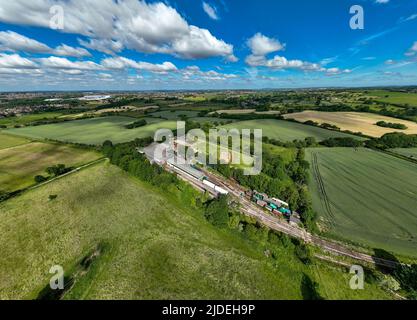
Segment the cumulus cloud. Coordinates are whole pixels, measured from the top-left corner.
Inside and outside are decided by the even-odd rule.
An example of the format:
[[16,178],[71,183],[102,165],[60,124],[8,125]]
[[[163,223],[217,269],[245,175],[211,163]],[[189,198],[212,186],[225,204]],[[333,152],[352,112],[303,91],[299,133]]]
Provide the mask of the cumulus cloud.
[[26,69],[34,69],[38,67],[35,62],[32,61],[26,58],[24,58],[17,54],[4,54],[0,53],[0,68],[5,68]]
[[78,39],[79,43],[83,46],[90,49],[105,53],[110,55],[114,55],[119,52],[123,50],[123,45],[121,42],[107,39],[90,39],[87,41],[80,39]]
[[130,68],[158,73],[163,73],[172,72],[177,70],[176,66],[170,62],[165,62],[161,64],[154,64],[146,62],[139,62],[123,57],[114,57],[108,58],[102,60],[101,64],[104,68],[109,69],[118,70]]
[[38,41],[12,31],[2,31],[0,34],[0,49],[4,51],[21,51],[29,53],[46,53],[64,56],[76,57],[91,56],[91,55],[86,49],[82,48],[76,48],[63,44],[54,49],[51,48],[45,44]]
[[50,52],[52,49],[48,46],[44,44],[33,39],[28,38],[15,32],[11,31],[2,31],[0,34],[0,49],[4,51],[21,51],[33,53],[41,53]]
[[348,69],[342,69],[344,70],[337,68],[329,68],[325,70],[326,75],[331,76],[343,74],[347,74],[352,72],[352,70]]
[[75,61],[75,62],[68,60],[69,59],[59,57],[51,56],[52,57],[38,59],[42,65],[43,67],[55,69],[66,69],[87,70],[91,70],[89,71],[97,70],[101,70],[103,67],[94,62],[90,61]]
[[76,57],[80,57],[91,56],[91,55],[86,49],[78,47],[76,48],[63,44],[53,50],[53,53],[60,56]]
[[127,0],[123,1],[103,0],[74,0],[70,1],[58,0],[31,0],[30,14],[26,14],[28,10],[27,0],[0,0],[1,7],[0,14],[0,21],[15,24],[21,24],[49,28],[50,16],[49,9],[55,5],[60,5],[65,11],[63,32],[77,34],[87,37],[83,43],[90,44],[90,48],[94,47],[104,49],[103,44],[112,41],[118,45],[117,50],[109,49],[115,51],[125,48],[147,53],[163,53],[175,55],[183,58],[192,59],[220,56],[233,60],[233,46],[215,37],[207,30],[191,25],[173,8],[162,2],[148,3],[142,0]]
[[214,20],[219,20],[219,16],[218,16],[216,7],[213,6],[203,1],[203,9],[210,18]]
[[304,61],[297,59],[290,60],[283,56],[276,55],[272,58],[268,60],[267,55],[274,52],[285,50],[285,44],[282,44],[279,40],[267,37],[260,33],[257,33],[246,42],[252,53],[246,57],[246,64],[252,67],[265,67],[277,70],[282,70],[295,69],[305,71],[317,71],[324,72],[328,75],[334,75],[352,72],[348,69],[342,70],[338,68],[326,68],[322,67],[335,61],[337,57],[324,59],[319,63],[315,63]]
[[267,37],[260,33],[257,33],[251,38],[247,41],[247,46],[251,49],[252,55],[257,56],[264,56],[270,53],[283,50],[285,48],[285,44],[281,44],[278,40],[271,38]]
[[197,66],[189,66],[182,70],[181,71],[183,79],[183,80],[190,81],[204,80],[205,81],[224,81],[237,78],[238,76],[234,74],[230,74],[220,73],[216,71],[212,70],[208,71],[203,71]]

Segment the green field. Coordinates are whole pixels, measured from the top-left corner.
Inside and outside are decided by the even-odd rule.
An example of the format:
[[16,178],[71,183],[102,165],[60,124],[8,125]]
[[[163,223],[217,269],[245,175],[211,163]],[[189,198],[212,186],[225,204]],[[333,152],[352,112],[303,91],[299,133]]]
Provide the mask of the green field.
[[9,148],[25,144],[30,142],[31,141],[25,138],[6,134],[0,132],[0,150],[3,149]]
[[199,113],[198,111],[188,111],[170,110],[166,110],[164,111],[158,111],[153,113],[149,113],[148,116],[156,117],[160,117],[169,120],[179,120],[181,116],[186,116],[189,118],[197,117]]
[[131,141],[137,138],[143,138],[149,136],[153,136],[156,131],[161,128],[176,129],[176,122],[172,121],[165,121],[149,124],[143,127],[128,130],[124,126],[138,120],[134,118],[115,116],[110,117],[104,117],[71,121],[62,123],[16,129],[10,129],[10,132],[19,135],[33,138],[50,139],[68,142],[97,145],[102,144],[105,140],[110,140],[115,143],[119,143]]
[[417,256],[417,165],[385,154],[365,149],[335,148],[329,149],[324,148],[320,149],[308,149],[307,158],[311,164],[310,188],[312,193],[314,209],[319,213],[321,223],[327,227],[329,233],[357,242],[363,243],[374,248],[380,248],[404,255]]
[[221,123],[225,124],[229,122],[236,122],[236,120],[230,119],[221,118],[209,117],[195,117],[190,119],[192,121],[202,123],[216,123],[221,124]]
[[72,166],[78,166],[92,161],[101,157],[99,153],[74,148],[55,144],[51,144],[35,142],[11,148],[0,150],[0,191],[11,192],[25,188],[35,184],[34,177],[37,175],[46,175],[45,168],[58,164],[65,164],[67,167]]
[[235,128],[239,130],[246,129],[262,129],[264,137],[280,140],[286,142],[297,140],[303,140],[307,137],[313,137],[320,141],[333,137],[357,137],[347,134],[320,128],[283,120],[263,119],[261,120],[254,120],[238,122],[224,126],[225,128],[230,129]]
[[417,148],[398,148],[396,149],[390,149],[390,151],[407,157],[412,158],[417,160]]
[[396,92],[377,90],[379,91],[371,91],[367,94],[370,96],[374,96],[377,97],[377,100],[383,102],[397,104],[405,105],[407,104],[410,106],[417,106],[417,93]]
[[[0,258],[0,299],[35,299],[41,290],[49,285],[51,265],[61,265],[70,276],[80,261],[99,245],[104,248],[94,259],[88,271],[79,274],[74,286],[63,298],[70,299],[302,299],[305,295],[305,286],[302,281],[303,277],[319,283],[319,294],[326,299],[388,299],[393,298],[375,284],[366,284],[366,290],[350,290],[349,285],[350,276],[347,271],[338,267],[323,265],[306,266],[297,259],[291,250],[284,247],[276,253],[276,261],[266,257],[261,245],[256,245],[235,232],[217,229],[204,220],[201,213],[186,208],[174,197],[140,182],[108,164],[102,163],[55,181],[0,204],[0,240],[2,247]],[[58,195],[54,201],[47,200],[50,194]]]
[[30,114],[5,118],[0,118],[0,125],[4,125],[8,127],[12,127],[16,125],[25,125],[32,122],[49,119],[57,118],[63,115],[62,113],[56,112],[46,112],[44,113],[34,114]]

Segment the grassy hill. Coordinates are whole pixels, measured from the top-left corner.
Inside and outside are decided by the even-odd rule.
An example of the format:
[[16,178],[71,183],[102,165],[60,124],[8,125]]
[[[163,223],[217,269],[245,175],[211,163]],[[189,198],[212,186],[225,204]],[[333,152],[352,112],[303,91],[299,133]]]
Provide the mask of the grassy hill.
[[34,179],[35,175],[46,175],[45,170],[49,167],[59,164],[64,164],[68,167],[73,166],[78,166],[95,160],[103,156],[95,152],[84,150],[62,145],[47,143],[33,142],[11,148],[0,150],[0,190],[10,192],[25,188],[35,184]]
[[[273,259],[267,257],[262,246],[245,239],[236,231],[216,229],[205,220],[199,211],[185,208],[176,197],[152,188],[129,176],[116,167],[105,163],[91,167],[38,188],[0,204],[0,240],[2,247],[0,258],[0,299],[36,298],[47,285],[51,276],[48,272],[52,265],[60,265],[76,282],[63,298],[70,299],[300,299],[308,297],[311,282],[317,281],[319,294],[326,299],[388,299],[392,297],[373,283],[367,284],[365,290],[354,291],[349,289],[349,273],[338,267],[317,264],[309,267],[301,263],[290,248],[282,247]],[[48,200],[49,195],[57,195],[56,200]]]

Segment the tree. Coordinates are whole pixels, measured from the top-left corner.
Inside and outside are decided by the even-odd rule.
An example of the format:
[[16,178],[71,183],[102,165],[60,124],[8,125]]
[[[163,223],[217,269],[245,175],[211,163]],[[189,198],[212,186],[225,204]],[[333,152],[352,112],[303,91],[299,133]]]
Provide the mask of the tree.
[[108,157],[110,156],[113,146],[113,145],[112,141],[108,140],[104,141],[104,142],[102,146],[102,152]]
[[308,246],[304,244],[300,243],[300,244],[296,246],[295,251],[296,256],[299,258],[301,262],[307,265],[309,265],[312,263],[311,252]]
[[205,216],[207,220],[215,226],[223,228],[223,227],[227,227],[229,218],[228,209],[228,205],[227,196],[221,195],[219,198],[215,199],[208,203],[208,204],[205,211]]
[[147,126],[147,124],[146,120],[142,119],[132,123],[125,126],[126,129],[132,129],[145,126],[146,124]]
[[305,137],[306,147],[310,147],[318,145],[317,144],[317,142],[315,138],[313,137],[307,137],[306,139]]
[[41,175],[36,175],[34,179],[36,183],[41,183],[47,181],[47,178]]
[[413,264],[410,266],[406,265],[402,265],[397,268],[394,273],[394,276],[400,284],[402,288],[408,292],[409,294],[409,298],[412,299],[417,299],[417,264]]
[[46,171],[49,175],[51,175],[55,177],[62,175],[71,171],[71,168],[66,168],[64,164],[60,164],[50,167],[47,168]]

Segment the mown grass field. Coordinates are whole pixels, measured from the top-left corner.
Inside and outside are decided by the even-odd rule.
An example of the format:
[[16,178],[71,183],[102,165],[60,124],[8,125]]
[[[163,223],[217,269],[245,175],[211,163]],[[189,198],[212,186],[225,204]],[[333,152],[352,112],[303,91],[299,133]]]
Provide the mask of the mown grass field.
[[[36,298],[39,292],[49,284],[51,266],[59,264],[68,272],[99,244],[104,244],[104,250],[96,257],[87,273],[79,276],[74,287],[63,298],[70,299],[302,299],[305,295],[304,274],[319,283],[319,295],[329,299],[386,299],[393,298],[375,284],[366,285],[366,290],[353,291],[349,287],[349,275],[345,269],[319,265],[310,268],[301,263],[290,250],[283,247],[277,254],[277,262],[265,256],[262,247],[231,231],[218,229],[206,222],[201,213],[187,209],[176,198],[140,182],[107,163],[102,163],[55,181],[0,204],[0,240],[2,247],[0,258],[0,299]],[[51,193],[58,196],[54,201],[47,200]]]
[[68,167],[73,166],[78,166],[95,160],[102,156],[98,153],[55,144],[35,142],[11,148],[0,150],[0,191],[11,192],[25,188],[35,184],[34,177],[37,175],[46,175],[45,168],[58,164],[64,164]]
[[374,248],[379,248],[405,255],[417,257],[417,165],[407,161],[385,154],[366,149],[356,150],[349,148],[308,149],[306,155],[311,164],[310,189],[312,193],[314,209],[319,213],[321,224],[325,226],[330,234],[364,244]]
[[405,105],[413,106],[417,106],[417,93],[395,92],[380,90],[376,90],[378,91],[371,91],[367,94],[370,96],[376,97],[378,101],[389,103]]
[[146,125],[146,126],[133,129],[126,129],[125,126],[138,120],[130,117],[112,116],[110,117],[104,117],[72,121],[56,124],[52,124],[40,126],[15,129],[10,129],[10,133],[33,138],[50,139],[68,142],[72,142],[85,144],[100,145],[106,140],[110,140],[115,143],[119,143],[131,141],[137,138],[143,138],[149,136],[153,136],[156,131],[161,128],[176,129],[176,122],[172,121],[162,121]]
[[189,118],[197,117],[199,113],[198,111],[189,111],[171,110],[167,110],[163,111],[159,111],[147,114],[150,116],[155,117],[161,117],[168,120],[179,120],[182,116],[186,116]]
[[0,132],[0,150],[3,149],[9,148],[25,144],[30,142],[30,140],[25,138],[16,136],[10,135]]
[[399,148],[395,149],[391,149],[390,151],[391,151],[404,156],[415,159],[417,160],[417,148]]
[[[353,132],[360,132],[368,136],[379,137],[387,133],[394,132],[402,132],[408,134],[417,134],[417,123],[413,122],[379,115],[370,113],[348,112],[331,112],[309,111],[305,111],[300,113],[286,114],[288,115],[283,116],[290,119],[294,119],[300,122],[304,122],[310,120],[320,123],[327,123],[338,126],[342,130],[349,130]],[[406,125],[408,129],[402,130],[380,127],[375,124],[379,121],[383,121],[393,123],[398,123]]]
[[260,120],[254,120],[238,122],[224,126],[224,128],[231,129],[235,128],[239,130],[246,129],[263,129],[263,136],[287,142],[295,140],[303,140],[307,137],[313,137],[320,141],[333,137],[352,137],[357,138],[356,136],[334,131],[332,131],[320,128],[283,120],[264,119]]
[[5,118],[1,118],[0,121],[0,125],[4,125],[8,127],[12,127],[16,125],[25,125],[32,122],[49,119],[57,118],[63,115],[63,113],[57,112],[46,112],[44,113],[34,114],[30,114],[19,116]]

